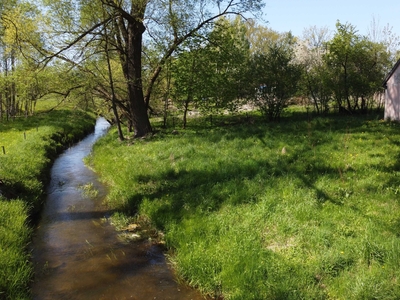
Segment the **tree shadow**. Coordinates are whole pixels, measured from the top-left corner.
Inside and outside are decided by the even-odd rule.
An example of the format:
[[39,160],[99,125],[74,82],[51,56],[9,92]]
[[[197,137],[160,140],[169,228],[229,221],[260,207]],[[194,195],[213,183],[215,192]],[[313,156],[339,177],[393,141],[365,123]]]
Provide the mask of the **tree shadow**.
[[[134,179],[140,187],[136,192],[129,195],[127,203],[123,210],[128,211],[132,214],[136,213],[144,199],[151,201],[159,201],[157,209],[152,211],[152,218],[161,229],[165,219],[178,221],[194,212],[210,213],[218,210],[224,205],[240,205],[259,201],[261,195],[269,189],[275,189],[274,185],[280,177],[289,176],[295,179],[299,188],[306,188],[313,192],[317,206],[329,202],[338,206],[343,206],[350,195],[346,189],[352,184],[344,177],[357,173],[355,169],[338,168],[328,160],[318,160],[314,152],[314,144],[319,147],[332,143],[331,137],[327,134],[327,130],[346,134],[361,133],[367,129],[369,120],[376,120],[376,115],[364,116],[328,116],[311,118],[310,123],[307,115],[301,113],[289,121],[283,120],[279,123],[245,126],[238,124],[223,127],[209,132],[199,131],[199,135],[204,138],[204,142],[217,143],[223,140],[246,140],[252,137],[262,143],[269,150],[276,149],[276,155],[281,158],[271,160],[267,157],[258,157],[253,159],[251,163],[237,160],[233,163],[225,163],[219,168],[202,168],[191,170],[177,170],[172,167],[162,173],[137,175]],[[319,183],[322,176],[335,180],[334,190],[329,187],[323,188]],[[253,185],[247,185],[247,181],[253,181],[258,178],[263,181],[255,192]],[[289,154],[280,153],[279,143],[289,145]],[[380,131],[380,126],[374,121],[370,127],[374,130]],[[295,153],[290,150],[291,145],[297,146]],[[391,170],[400,169],[400,163],[398,163]],[[400,144],[394,139],[390,142],[397,146]],[[312,165],[312,169],[307,169],[307,165]],[[180,139],[179,134],[173,138]],[[398,160],[400,162],[400,156],[397,152]]]
[[28,191],[22,183],[18,182],[12,182],[5,180],[1,180],[0,178],[0,196],[7,200],[15,199],[19,197],[19,195],[24,195],[28,194]]
[[[192,210],[201,211],[207,213],[220,209],[221,205],[229,203],[235,205],[247,203],[254,201],[255,199],[251,197],[240,197],[243,195],[252,195],[252,190],[242,182],[252,179],[259,174],[255,166],[263,166],[268,169],[272,170],[273,168],[267,160],[257,160],[253,166],[249,165],[225,165],[223,169],[215,170],[182,170],[178,171],[170,169],[156,175],[140,175],[136,177],[136,181],[140,184],[148,187],[143,188],[141,192],[130,196],[127,206],[124,209],[135,213],[144,198],[150,201],[160,201],[163,197],[167,200],[164,205],[160,205],[153,218],[159,226],[163,223],[158,221],[166,218],[179,220]],[[240,185],[240,194],[236,195],[229,194],[233,187]],[[279,176],[279,174],[268,174],[271,176]],[[265,185],[269,184],[266,179]]]
[[[249,163],[236,163],[224,164],[223,168],[216,169],[186,170],[177,171],[171,168],[162,173],[141,175],[136,176],[135,180],[139,185],[144,186],[140,191],[130,196],[124,210],[133,214],[138,211],[140,205],[144,199],[151,201],[159,201],[159,204],[151,217],[159,228],[163,228],[164,220],[173,220],[177,222],[195,212],[209,213],[217,211],[224,205],[240,205],[258,202],[265,192],[274,189],[278,179],[287,176],[298,179],[299,188],[306,188],[314,191],[316,204],[322,204],[328,201],[336,205],[343,205],[342,198],[331,195],[327,191],[316,186],[318,178],[315,174],[321,174],[340,180],[340,176],[338,170],[332,167],[323,165],[314,168],[310,174],[299,168],[294,167],[300,155],[295,157],[289,158],[283,157],[273,162],[265,158],[259,158]],[[261,181],[254,190],[255,186],[247,182]]]

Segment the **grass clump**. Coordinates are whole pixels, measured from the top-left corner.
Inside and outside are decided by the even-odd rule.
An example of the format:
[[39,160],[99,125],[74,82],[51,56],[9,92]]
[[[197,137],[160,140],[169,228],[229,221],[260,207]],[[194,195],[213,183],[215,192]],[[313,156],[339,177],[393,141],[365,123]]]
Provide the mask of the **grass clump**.
[[383,122],[372,116],[332,116],[310,119],[293,116],[278,123],[267,124],[255,121],[252,125],[239,124],[221,127],[193,127],[178,133],[160,132],[150,139],[124,143],[118,142],[114,130],[96,145],[90,162],[111,187],[107,205],[129,218],[136,214],[151,220],[156,229],[164,231],[170,258],[180,277],[207,294],[217,297],[222,295],[227,299],[393,299],[400,297],[399,243],[400,221],[398,196],[400,185],[400,124]]
[[0,299],[26,299],[28,294],[27,285],[32,277],[32,269],[30,265],[29,258],[24,250],[30,238],[31,230],[26,223],[27,213],[27,205],[23,201],[17,200],[9,201],[1,197],[0,198],[0,285]]
[[67,145],[72,143],[93,129],[94,123],[94,117],[82,111],[62,110],[55,110],[50,113],[42,114],[27,118],[17,118],[8,122],[0,123],[0,299],[29,299],[29,285],[32,275],[32,268],[27,247],[31,239],[32,225],[40,211],[52,161],[60,150]]

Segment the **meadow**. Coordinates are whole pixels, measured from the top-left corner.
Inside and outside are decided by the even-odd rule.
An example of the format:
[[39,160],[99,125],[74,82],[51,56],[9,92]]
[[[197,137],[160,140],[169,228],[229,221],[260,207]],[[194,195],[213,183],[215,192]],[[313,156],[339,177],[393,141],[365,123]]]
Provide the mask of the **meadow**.
[[49,178],[49,172],[52,162],[63,148],[73,143],[93,129],[95,120],[93,115],[81,111],[65,110],[60,109],[47,113],[38,112],[35,116],[27,118],[16,118],[7,122],[0,122],[0,299],[30,299],[29,286],[32,276],[32,268],[28,246],[31,240],[33,227],[38,218],[44,200],[45,188]]
[[383,122],[380,115],[312,117],[295,112],[276,123],[265,123],[256,116],[247,119],[213,118],[213,125],[206,119],[191,120],[187,129],[160,129],[154,136],[138,140],[119,141],[115,129],[97,143],[88,161],[110,188],[106,204],[117,211],[111,219],[122,227],[130,223],[150,222],[163,239],[168,250],[167,255],[179,278],[215,298],[234,299],[398,299],[400,295],[400,124],[391,122]]

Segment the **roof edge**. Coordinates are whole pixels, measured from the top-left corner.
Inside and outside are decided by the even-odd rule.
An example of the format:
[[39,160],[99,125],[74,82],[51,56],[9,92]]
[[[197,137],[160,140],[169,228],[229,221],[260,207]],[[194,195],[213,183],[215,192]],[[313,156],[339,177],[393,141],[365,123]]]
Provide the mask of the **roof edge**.
[[387,75],[384,80],[382,85],[385,89],[386,87],[387,81],[388,81],[398,67],[399,67],[400,63],[400,58],[395,64],[391,70]]

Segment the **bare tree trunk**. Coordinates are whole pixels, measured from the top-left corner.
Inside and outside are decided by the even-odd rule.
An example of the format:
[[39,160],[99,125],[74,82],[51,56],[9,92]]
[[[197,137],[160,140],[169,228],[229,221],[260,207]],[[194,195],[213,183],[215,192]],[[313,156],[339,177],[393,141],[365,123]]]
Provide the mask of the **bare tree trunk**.
[[[4,91],[5,104],[5,108],[6,120],[9,121],[10,113],[11,100],[10,97],[10,88],[7,80],[6,81]],[[7,79],[8,75],[8,60],[5,56],[4,59],[4,75],[6,79]]]
[[114,83],[112,74],[112,70],[110,62],[109,51],[108,47],[109,43],[109,36],[107,32],[107,28],[108,27],[104,26],[105,36],[105,51],[108,69],[108,73],[109,77],[111,91],[112,97],[112,107],[117,127],[118,131],[119,140],[122,141],[124,140],[124,136],[122,131],[119,117],[116,104],[116,96],[114,87]]
[[3,117],[3,95],[1,90],[0,92],[0,122],[2,121]]
[[[14,79],[15,78],[12,78],[10,87],[11,91],[10,95],[11,97],[11,103],[12,115],[15,119],[15,117],[17,114],[19,109],[18,108],[18,103],[16,103],[16,85]],[[11,51],[11,67],[12,75],[14,74],[15,70],[15,58],[14,51]]]
[[[164,108],[163,125],[165,129],[167,126],[167,120],[169,105],[169,98],[170,90],[171,78],[170,67],[168,67],[167,72],[167,84],[165,93],[164,98]],[[169,63],[171,62],[170,60]]]
[[163,122],[163,127],[166,128],[167,126],[167,119],[168,115],[169,101],[168,95],[169,94],[165,93],[164,98],[164,105]]
[[187,123],[187,117],[189,104],[191,101],[190,97],[189,95],[187,99],[184,103],[184,107],[183,122],[183,127],[185,130]]
[[29,114],[30,101],[29,100],[25,100],[25,106],[24,110],[25,114],[25,118],[27,118]]

